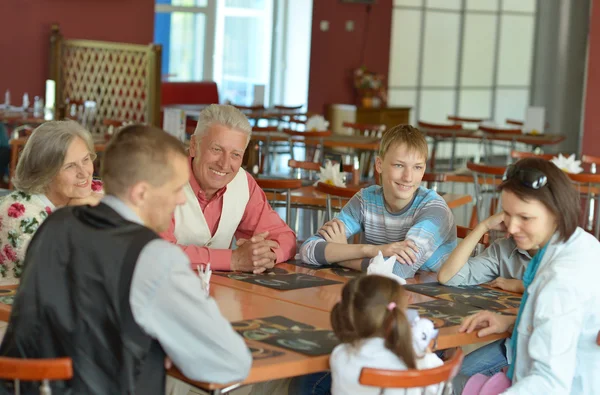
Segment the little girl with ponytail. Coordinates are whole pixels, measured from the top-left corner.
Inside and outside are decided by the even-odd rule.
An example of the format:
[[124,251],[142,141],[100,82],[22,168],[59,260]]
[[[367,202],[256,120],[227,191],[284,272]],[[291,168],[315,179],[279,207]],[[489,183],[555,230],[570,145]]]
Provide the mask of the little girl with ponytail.
[[[358,276],[343,287],[341,301],[336,304],[331,313],[332,327],[341,344],[334,349],[330,358],[330,366],[332,377],[331,395],[352,394],[380,394],[380,388],[359,385],[359,377],[363,367],[398,370],[429,368],[435,366],[420,366],[423,359],[415,354],[411,325],[406,315],[407,298],[401,285],[393,279],[377,275]],[[386,395],[405,393],[404,390],[385,390]],[[439,365],[444,363],[439,359]]]

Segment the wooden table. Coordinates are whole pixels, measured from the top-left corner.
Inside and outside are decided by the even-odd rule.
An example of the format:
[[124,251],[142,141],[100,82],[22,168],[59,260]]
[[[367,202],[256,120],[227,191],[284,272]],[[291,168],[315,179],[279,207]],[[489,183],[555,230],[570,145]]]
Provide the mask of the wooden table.
[[[290,191],[292,205],[300,205],[320,207],[326,207],[327,194],[316,190],[315,186],[306,186],[296,189]],[[459,194],[445,193],[442,196],[451,210],[472,202],[472,196]],[[287,192],[274,194],[273,192],[265,192],[268,200],[282,201],[285,202],[287,197]],[[332,196],[332,207],[339,210],[345,204],[344,200],[340,201],[336,198]]]
[[499,141],[511,142],[511,146],[507,158],[507,163],[510,159],[510,151],[515,150],[516,142],[527,144],[534,146],[555,145],[565,140],[566,136],[553,134],[543,134],[539,135],[523,134],[499,133],[487,133],[474,129],[464,129],[452,130],[440,129],[420,128],[420,130],[428,136],[433,138],[433,142],[431,160],[432,165],[430,171],[434,172],[435,162],[435,154],[439,140],[451,140],[452,144],[450,168],[452,169],[456,151],[456,145],[457,139]]
[[[211,293],[225,317],[231,322],[276,315],[280,315],[324,329],[330,329],[329,312],[341,295],[342,284],[287,291],[280,291],[214,275],[211,278]],[[285,351],[283,356],[254,360],[249,376],[241,383],[231,383],[226,385],[198,382],[187,379],[175,368],[170,369],[168,374],[178,378],[194,386],[216,393],[225,388],[232,389],[239,385],[243,385],[329,370],[329,356],[312,357],[278,348],[277,351]],[[480,338],[475,334],[458,333],[458,326],[440,328],[437,343],[438,350],[491,341],[508,337],[509,333],[497,334]],[[300,273],[309,273],[320,277],[337,280],[344,283],[349,279],[319,271],[295,266],[290,264],[281,264],[277,267]],[[414,283],[435,281],[435,273],[420,273],[410,282]],[[417,303],[435,299],[427,296],[409,292],[409,303]],[[247,341],[248,346],[257,345],[254,341]],[[274,348],[273,346],[260,344],[260,347]]]
[[[340,296],[343,285],[349,279],[328,273],[299,267],[289,264],[282,264],[277,266],[288,270],[338,280],[341,284],[288,291],[278,291],[214,275],[212,276],[211,295],[217,303],[222,313],[230,322],[279,315],[323,329],[331,329],[329,312]],[[218,384],[197,382],[186,378],[175,368],[170,369],[168,374],[178,378],[194,386],[219,394],[223,388],[232,389],[238,386],[329,370],[329,356],[308,356],[258,342],[247,340],[248,346],[275,349],[284,352],[281,356],[254,360],[249,376],[242,383]],[[437,344],[437,349],[443,349],[490,341],[508,337],[509,333],[497,334],[479,339],[475,333],[458,333],[458,326],[440,328]],[[411,282],[415,283],[435,281],[435,273],[419,273]],[[409,292],[409,303],[417,303],[434,299],[426,296]],[[0,305],[0,320],[7,320],[12,306]]]

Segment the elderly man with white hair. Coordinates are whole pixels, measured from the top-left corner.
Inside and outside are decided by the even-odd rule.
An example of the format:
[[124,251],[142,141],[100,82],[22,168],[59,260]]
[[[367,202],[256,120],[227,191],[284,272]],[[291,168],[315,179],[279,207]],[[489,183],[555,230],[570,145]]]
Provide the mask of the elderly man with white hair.
[[[227,270],[259,273],[293,257],[296,249],[296,235],[270,206],[264,193],[250,174],[241,168],[243,156],[251,136],[251,126],[243,113],[233,106],[212,104],[201,112],[195,132],[191,139],[189,151],[190,179],[184,190],[188,201],[176,209],[169,229],[161,234],[163,238],[180,246],[188,256],[193,267],[210,263],[213,270]],[[237,241],[237,249],[231,249],[234,237]]]

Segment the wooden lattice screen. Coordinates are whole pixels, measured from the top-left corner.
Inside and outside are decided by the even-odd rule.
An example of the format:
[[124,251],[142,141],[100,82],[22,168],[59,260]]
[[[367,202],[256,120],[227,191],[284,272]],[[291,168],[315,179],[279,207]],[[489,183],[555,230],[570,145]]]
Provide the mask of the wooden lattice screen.
[[161,45],[150,44],[146,46],[130,44],[84,40],[64,40],[57,26],[52,26],[50,78],[56,81],[55,119],[63,119],[66,100],[84,101],[88,100],[95,101],[97,106],[97,112],[90,132],[100,132],[104,130],[103,121],[107,119],[139,122],[159,126],[160,108],[160,81]]

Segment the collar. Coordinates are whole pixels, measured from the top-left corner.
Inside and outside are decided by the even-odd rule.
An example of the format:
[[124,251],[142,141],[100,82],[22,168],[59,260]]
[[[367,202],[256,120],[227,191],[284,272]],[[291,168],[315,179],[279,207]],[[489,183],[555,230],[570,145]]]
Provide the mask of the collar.
[[[189,183],[195,196],[199,199],[206,200],[206,194],[201,188],[195,176],[193,166],[193,158],[189,156],[188,161],[190,168],[190,174]],[[216,192],[212,199],[218,198],[222,196],[225,192],[227,188],[227,185]]]
[[113,195],[105,195],[101,200],[101,202],[109,206],[125,219],[131,222],[137,223],[143,225],[145,224],[140,217],[123,201],[117,197]]
[[56,207],[45,194],[42,193],[34,195],[35,196],[41,200],[46,207],[48,207],[53,213],[56,209]]
[[[534,258],[529,254],[528,250],[523,250],[518,248],[512,237],[508,240],[510,240],[513,246],[513,248],[510,254],[509,253],[509,258],[512,258],[517,251],[519,253],[530,259]],[[549,245],[553,244],[557,242],[559,237],[558,231],[556,231],[550,239],[547,245]]]

